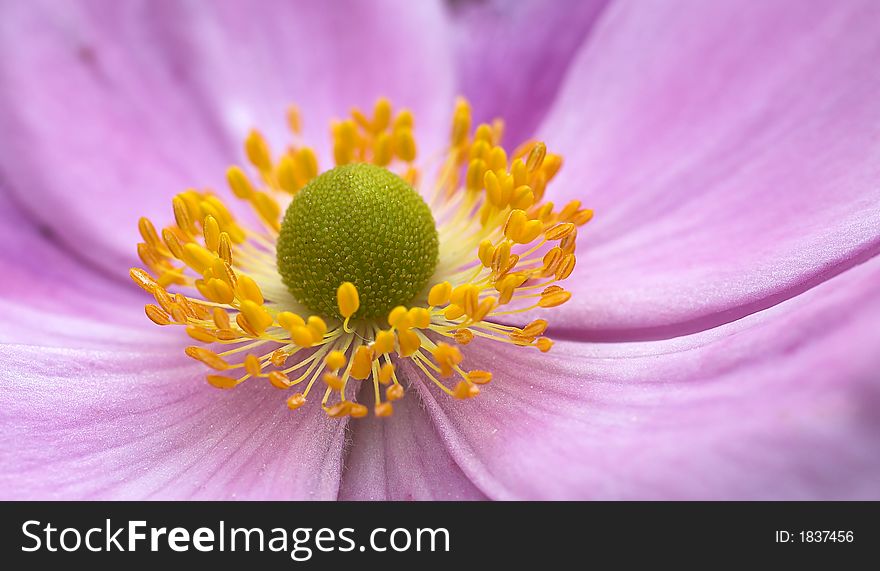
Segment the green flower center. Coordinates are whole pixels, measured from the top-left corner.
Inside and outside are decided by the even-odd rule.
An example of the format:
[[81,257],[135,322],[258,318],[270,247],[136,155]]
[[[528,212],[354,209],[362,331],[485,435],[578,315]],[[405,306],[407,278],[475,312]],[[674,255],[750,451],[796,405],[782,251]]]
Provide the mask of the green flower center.
[[315,178],[296,194],[283,219],[277,244],[277,267],[284,283],[294,297],[312,311],[321,315],[339,317],[336,296],[339,285],[347,281],[352,282],[359,292],[360,307],[354,318],[371,318],[384,316],[397,305],[405,305],[423,290],[436,267],[438,259],[438,234],[430,209],[416,191],[401,178],[386,169],[368,164],[351,164],[334,168]]

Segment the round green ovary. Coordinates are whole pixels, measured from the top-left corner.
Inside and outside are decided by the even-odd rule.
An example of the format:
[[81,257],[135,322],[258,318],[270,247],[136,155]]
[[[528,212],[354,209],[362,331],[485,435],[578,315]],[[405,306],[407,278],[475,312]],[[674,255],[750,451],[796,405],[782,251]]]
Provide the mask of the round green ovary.
[[420,196],[403,179],[383,168],[366,164],[352,164],[335,168],[316,177],[295,196],[285,214],[277,244],[277,266],[283,281],[295,298],[316,314],[340,317],[336,299],[337,288],[345,281],[353,282],[359,292],[360,306],[355,318],[373,318],[386,315],[394,306],[406,304],[422,291],[436,267],[438,258],[438,237],[432,213]]

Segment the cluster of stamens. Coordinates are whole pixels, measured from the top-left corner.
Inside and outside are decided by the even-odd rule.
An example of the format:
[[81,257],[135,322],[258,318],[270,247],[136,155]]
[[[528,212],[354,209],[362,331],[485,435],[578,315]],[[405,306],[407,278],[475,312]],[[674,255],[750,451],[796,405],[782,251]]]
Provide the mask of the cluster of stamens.
[[[544,143],[528,140],[509,155],[501,143],[503,123],[482,124],[472,129],[471,109],[463,99],[454,109],[450,144],[443,156],[433,189],[425,193],[438,228],[439,258],[433,276],[409,304],[389,308],[387,315],[375,320],[356,317],[362,302],[356,284],[345,280],[336,288],[337,314],[316,314],[292,296],[279,275],[276,247],[285,208],[319,176],[317,153],[300,141],[300,113],[292,107],[287,118],[295,141],[276,158],[262,136],[253,130],[245,142],[245,154],[259,178],[254,179],[238,166],[229,167],[226,178],[234,196],[249,205],[262,223],[262,229],[241,226],[220,198],[210,191],[187,190],[172,199],[174,222],[159,233],[149,220],[141,218],[138,253],[147,269],[133,268],[130,277],[156,299],[145,307],[147,316],[158,325],[181,325],[198,344],[186,348],[186,354],[216,371],[206,377],[215,388],[230,389],[253,378],[262,378],[286,393],[291,410],[305,405],[318,385],[324,410],[332,417],[364,417],[369,408],[357,400],[361,383],[372,380],[376,416],[391,416],[394,402],[405,395],[398,366],[406,359],[445,393],[459,399],[473,398],[492,377],[490,371],[462,368],[463,356],[459,348],[480,337],[547,352],[553,343],[544,335],[549,322],[537,318],[521,328],[501,322],[518,313],[563,305],[572,295],[557,284],[574,270],[577,227],[589,221],[593,213],[574,200],[558,209],[543,200],[546,187],[562,166],[562,157],[548,153]],[[335,165],[369,163],[395,172],[410,185],[417,188],[426,165],[418,166],[412,114],[405,109],[395,114],[389,101],[380,99],[370,115],[354,109],[350,118],[332,124],[333,154]]]

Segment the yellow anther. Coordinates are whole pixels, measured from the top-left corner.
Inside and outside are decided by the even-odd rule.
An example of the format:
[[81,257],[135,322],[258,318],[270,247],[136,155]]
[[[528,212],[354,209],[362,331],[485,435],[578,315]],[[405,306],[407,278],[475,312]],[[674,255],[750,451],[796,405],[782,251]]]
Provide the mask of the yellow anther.
[[441,376],[448,377],[453,373],[454,367],[462,361],[462,356],[458,348],[445,343],[439,343],[433,353],[435,359],[440,368]]
[[489,201],[494,205],[498,206],[501,200],[501,184],[496,173],[491,170],[487,170],[484,175],[484,179],[483,183],[486,190]]
[[542,164],[541,171],[545,176],[547,181],[551,181],[558,172],[562,165],[562,158],[560,155],[552,154],[546,154]]
[[413,327],[423,329],[429,327],[431,320],[431,314],[425,307],[413,307],[408,312],[408,318]]
[[499,297],[498,301],[499,305],[505,305],[511,301],[517,286],[515,282],[507,279],[511,276],[507,276],[504,280],[495,285],[499,292]]
[[398,332],[399,354],[403,357],[408,357],[415,353],[421,346],[421,340],[417,334],[410,330],[401,330]]
[[402,109],[396,116],[393,123],[392,130],[396,130],[405,127],[411,129],[414,127],[414,120],[413,115],[411,111],[407,109]]
[[290,355],[283,347],[274,351],[270,355],[270,362],[276,367],[283,367]]
[[541,295],[538,305],[544,308],[555,307],[563,304],[571,298],[571,293],[564,290],[560,290],[547,293]]
[[415,139],[411,130],[407,128],[401,128],[396,131],[393,136],[393,146],[395,155],[405,162],[411,162],[415,160],[417,152]]
[[294,410],[299,408],[304,405],[306,401],[305,396],[301,393],[297,393],[287,398],[287,405],[289,409]]
[[184,200],[179,194],[172,199],[172,204],[175,222],[180,229],[186,232],[192,232],[195,230],[188,209]]
[[487,167],[485,161],[479,158],[475,158],[470,161],[466,174],[466,189],[470,191],[480,191],[483,187],[483,183]]
[[390,101],[386,98],[379,98],[374,106],[372,128],[376,132],[382,131],[387,128],[390,123],[392,111],[392,106]]
[[473,383],[478,384],[485,384],[489,383],[492,379],[492,373],[487,371],[477,370],[472,370],[467,373],[467,380]]
[[353,150],[357,146],[358,138],[356,125],[354,121],[350,120],[341,121],[336,127],[335,132],[338,144],[349,150]]
[[528,324],[527,326],[522,329],[523,335],[530,337],[536,337],[544,333],[548,326],[548,322],[543,319],[536,319]]
[[337,288],[337,298],[338,308],[342,316],[347,319],[356,313],[360,306],[359,296],[356,287],[350,282],[344,282]]
[[144,217],[139,218],[138,226],[139,232],[145,242],[153,248],[158,249],[162,248],[162,245],[156,230],[154,226],[150,220]]
[[295,326],[290,329],[291,338],[296,345],[305,348],[311,347],[315,342],[313,334],[311,330],[305,326]]
[[211,301],[223,304],[230,304],[234,299],[234,294],[230,285],[226,282],[220,279],[212,278],[205,281],[205,290],[201,292]]
[[[236,331],[232,329],[221,329],[216,332],[217,338],[224,341],[230,341],[239,339],[242,335],[241,333]],[[238,316],[235,321],[238,322]]]
[[581,200],[571,200],[559,211],[558,215],[559,219],[563,220],[567,220],[574,215],[580,209],[581,205]]
[[350,401],[343,401],[325,409],[327,415],[332,418],[340,418],[348,415],[350,412],[352,404]]
[[175,304],[172,298],[166,290],[160,288],[153,292],[154,297],[159,305],[165,312],[170,313],[171,309]]
[[497,305],[497,300],[493,297],[487,297],[480,301],[475,311],[470,316],[473,321],[478,322],[483,320]]
[[216,256],[211,252],[200,245],[193,242],[188,242],[183,247],[183,253],[184,261],[194,270],[202,274],[206,269],[211,267]]
[[452,146],[456,147],[462,145],[466,140],[471,127],[471,114],[470,105],[463,99],[459,99],[454,110],[451,137]]
[[593,211],[588,209],[584,209],[579,211],[569,219],[575,225],[579,226],[583,225],[590,221],[593,217]]
[[475,140],[471,146],[469,155],[470,159],[474,160],[478,159],[483,161],[484,171],[488,168],[487,162],[492,149],[491,143],[485,140]]
[[302,130],[302,124],[300,111],[297,105],[290,105],[287,110],[287,118],[288,126],[293,133],[297,135],[301,134]]
[[402,385],[398,384],[394,384],[386,389],[385,395],[388,401],[396,401],[402,399],[404,395],[404,390]]
[[447,280],[434,285],[430,290],[428,300],[429,305],[434,306],[442,306],[449,302],[452,290],[452,286]]
[[333,147],[333,151],[334,161],[336,165],[344,165],[353,161],[353,150],[345,146],[337,141]]
[[209,331],[203,328],[195,326],[188,326],[186,329],[186,333],[192,338],[198,341],[205,343],[212,343],[217,341],[217,338]]
[[542,337],[537,340],[536,344],[540,351],[545,353],[549,351],[553,345],[553,341],[546,337]]
[[564,254],[560,247],[554,247],[547,251],[544,256],[542,261],[544,269],[550,274],[555,273],[555,270]]
[[506,173],[499,174],[494,171],[490,170],[485,173],[484,180],[488,199],[491,204],[498,208],[503,208],[507,206],[511,199],[513,194],[513,177]]
[[233,262],[231,240],[229,234],[225,232],[221,232],[219,240],[218,251],[218,256],[225,262],[231,265]]
[[303,185],[318,175],[318,166],[317,157],[314,150],[309,147],[301,147],[296,155],[296,160],[298,171],[298,179]]
[[408,311],[406,307],[402,306],[397,306],[390,311],[388,318],[388,323],[393,327],[399,329],[407,329],[411,327],[408,317]]
[[300,188],[296,170],[296,165],[294,159],[289,155],[284,155],[279,161],[277,169],[277,177],[278,183],[281,189],[291,194],[295,194]]
[[234,222],[234,218],[225,205],[217,196],[210,194],[202,195],[203,200],[201,200],[200,205],[201,210],[206,211],[205,214],[211,214],[215,216],[222,225]]
[[528,180],[528,173],[525,164],[521,158],[517,158],[512,163],[510,169],[510,173],[513,178],[514,184],[515,187],[519,187],[527,184]]
[[207,382],[216,388],[223,389],[232,389],[238,384],[238,380],[228,377],[219,375],[215,375],[211,374],[206,376]]
[[393,332],[384,330],[377,332],[373,346],[373,350],[377,356],[389,353],[394,350],[395,342],[395,336]]
[[357,126],[366,131],[370,131],[372,127],[370,119],[359,108],[355,107],[351,109],[351,115]]
[[485,239],[480,243],[478,251],[478,256],[481,262],[484,267],[491,267],[493,258],[494,256],[495,248],[491,240]]
[[515,240],[518,244],[527,244],[533,242],[541,233],[543,229],[543,223],[539,220],[529,220]]
[[537,142],[531,149],[528,154],[526,165],[528,172],[534,172],[541,168],[545,159],[547,152],[546,145],[542,142]]
[[290,383],[289,379],[286,374],[280,371],[271,371],[268,375],[268,379],[273,386],[280,389],[286,389],[290,387]]
[[385,363],[379,370],[378,380],[381,384],[386,385],[392,381],[395,369],[393,364],[389,363]]
[[343,380],[338,376],[334,374],[330,373],[325,373],[322,377],[323,382],[330,388],[336,391],[340,391],[344,386]]
[[574,269],[576,261],[575,254],[567,254],[562,257],[556,269],[555,276],[557,280],[563,280],[570,276]]
[[201,347],[191,346],[185,349],[185,353],[190,357],[199,361],[216,370],[225,370],[229,368],[229,364],[218,355],[212,351]]
[[313,342],[316,344],[321,342],[328,329],[325,321],[318,316],[309,316],[306,326],[312,336]]
[[131,268],[129,274],[132,279],[136,284],[149,293],[152,293],[161,287],[147,272],[139,268]]
[[377,137],[374,143],[373,156],[373,162],[379,166],[387,166],[391,161],[393,157],[392,137],[386,133],[380,133]]
[[230,327],[230,323],[229,314],[223,309],[218,307],[214,307],[212,311],[212,315],[215,326],[219,329],[227,329]]
[[245,369],[250,375],[254,376],[258,376],[261,374],[262,366],[259,360],[256,356],[252,354],[248,354],[244,361],[244,365]]
[[362,418],[368,415],[368,408],[361,404],[357,403],[353,403],[350,407],[349,414],[352,418]]
[[521,210],[512,210],[509,215],[503,229],[504,234],[508,239],[516,241],[516,238],[521,234],[524,229],[526,224],[529,220],[525,212]]
[[260,305],[249,299],[241,302],[240,309],[241,313],[254,331],[259,335],[263,333],[273,322],[272,316]]
[[161,265],[160,257],[157,252],[146,243],[139,243],[137,246],[137,253],[142,263],[148,267],[155,268]]
[[465,314],[465,310],[462,306],[452,303],[445,308],[443,313],[445,318],[448,320],[453,321],[460,318]]
[[329,353],[325,358],[325,364],[327,368],[333,371],[339,370],[345,366],[347,362],[347,358],[343,352],[338,350],[334,350]]
[[521,185],[514,190],[510,206],[515,209],[528,209],[534,204],[535,200],[533,191],[531,187],[527,185]]
[[366,378],[370,375],[372,368],[372,363],[374,356],[371,348],[365,345],[361,345],[356,350],[352,359],[350,373],[353,378],[361,380]]
[[384,402],[375,406],[374,413],[376,417],[388,417],[392,416],[393,412],[393,405],[389,402]]
[[264,298],[258,284],[251,278],[244,274],[238,274],[235,290],[236,295],[241,301],[249,300],[259,305],[264,304]]
[[264,192],[256,192],[252,197],[254,207],[262,219],[274,227],[277,226],[277,222],[281,212],[280,207],[274,199]]
[[488,165],[490,169],[497,171],[506,171],[508,167],[508,160],[507,155],[503,147],[497,146],[492,149],[489,156]]
[[251,163],[262,172],[267,172],[271,171],[272,164],[271,155],[268,145],[262,134],[253,129],[249,134],[245,142],[245,148],[246,154]]
[[419,172],[418,168],[410,166],[402,176],[403,180],[413,187],[418,187],[419,176]]
[[450,296],[450,303],[458,305],[465,306],[465,299],[471,296],[476,297],[479,293],[479,289],[474,284],[468,283],[464,283],[454,288]]
[[203,228],[203,233],[205,244],[208,250],[215,252],[218,251],[220,240],[220,229],[219,224],[215,218],[209,215],[205,218]]
[[493,270],[497,271],[506,266],[510,257],[511,243],[507,241],[500,244],[495,250],[493,257],[491,266]]
[[454,334],[454,338],[457,343],[462,345],[466,345],[470,343],[473,339],[475,335],[468,329],[457,330]]
[[463,399],[461,400],[472,398],[478,395],[480,391],[475,385],[467,383],[466,381],[460,381],[453,390],[453,396],[458,399]]
[[493,142],[493,136],[491,127],[487,124],[481,124],[477,126],[474,135],[474,143],[483,142],[488,144],[491,146]]
[[276,318],[280,326],[289,331],[296,327],[305,327],[305,322],[302,317],[292,312],[284,311],[278,314]]
[[549,241],[553,241],[560,240],[575,231],[575,224],[571,223],[559,223],[546,231],[545,238]]
[[559,242],[559,246],[564,253],[572,253],[575,251],[576,243],[576,234],[572,233],[564,238]]

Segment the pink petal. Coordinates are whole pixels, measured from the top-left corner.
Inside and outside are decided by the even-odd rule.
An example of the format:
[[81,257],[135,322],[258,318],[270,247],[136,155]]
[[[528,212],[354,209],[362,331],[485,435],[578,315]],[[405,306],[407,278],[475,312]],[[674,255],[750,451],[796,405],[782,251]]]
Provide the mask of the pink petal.
[[664,341],[604,344],[561,342],[547,355],[475,345],[466,356],[465,368],[488,368],[496,377],[477,399],[466,402],[455,401],[428,387],[421,391],[449,452],[467,476],[491,498],[696,499],[880,499],[880,376],[880,343],[878,339],[880,259],[874,259],[778,306],[709,331]]
[[573,57],[588,38],[590,30],[609,0],[558,0],[551,5],[535,0],[514,2],[471,2],[452,5],[455,24],[456,64],[460,91],[473,104],[475,121],[486,123],[501,117],[505,122],[505,140],[507,145],[514,146],[535,135],[535,130],[552,103]]
[[581,256],[569,286],[578,291],[559,326],[579,330],[581,337],[598,340],[659,338],[696,331],[736,319],[791,297],[880,252],[880,98],[880,5],[875,2],[792,1],[749,3],[734,1],[684,2],[672,9],[659,3],[626,2],[608,7],[573,64],[556,106],[541,130],[550,146],[568,159],[549,198],[558,202],[577,197],[596,210],[596,218],[580,235]]
[[0,366],[5,385],[0,400],[0,496],[12,499],[273,499],[316,499],[336,497],[340,478],[344,423],[328,419],[318,406],[306,406],[293,413],[285,408],[283,393],[263,382],[250,383],[229,392],[212,389],[203,381],[203,367],[161,351],[100,351],[5,345],[0,352]]
[[[402,400],[394,403],[394,415],[388,419],[372,416],[351,422],[353,436],[343,472],[339,499],[345,500],[474,500],[485,499],[485,495],[474,486],[452,459],[437,435],[416,391],[413,391]],[[369,404],[374,394],[371,387],[364,387],[361,393],[364,402]]]
[[276,144],[285,125],[284,108],[291,102],[300,103],[309,135],[322,144],[327,138],[327,118],[385,94],[419,112],[419,127],[428,129],[451,105],[451,75],[444,50],[445,21],[438,6],[422,2],[396,2],[384,7],[359,3],[334,4],[262,2],[258,9],[251,2],[171,3],[104,2],[64,3],[41,1],[7,4],[0,19],[0,50],[11,55],[0,62],[0,169],[20,202],[42,224],[52,229],[72,252],[117,275],[133,262],[137,218],[142,215],[170,220],[170,196],[191,186],[222,188],[225,166],[242,160],[241,135],[252,125],[266,130]]
[[2,279],[0,290],[0,312],[4,317],[4,327],[0,328],[0,342],[65,347],[124,348],[164,345],[173,347],[176,352],[187,337],[181,333],[175,335],[151,325],[140,308],[151,299],[133,284],[126,286],[117,279],[110,279],[90,265],[74,257],[54,240],[51,230],[37,227],[6,194],[0,192],[0,275]]

